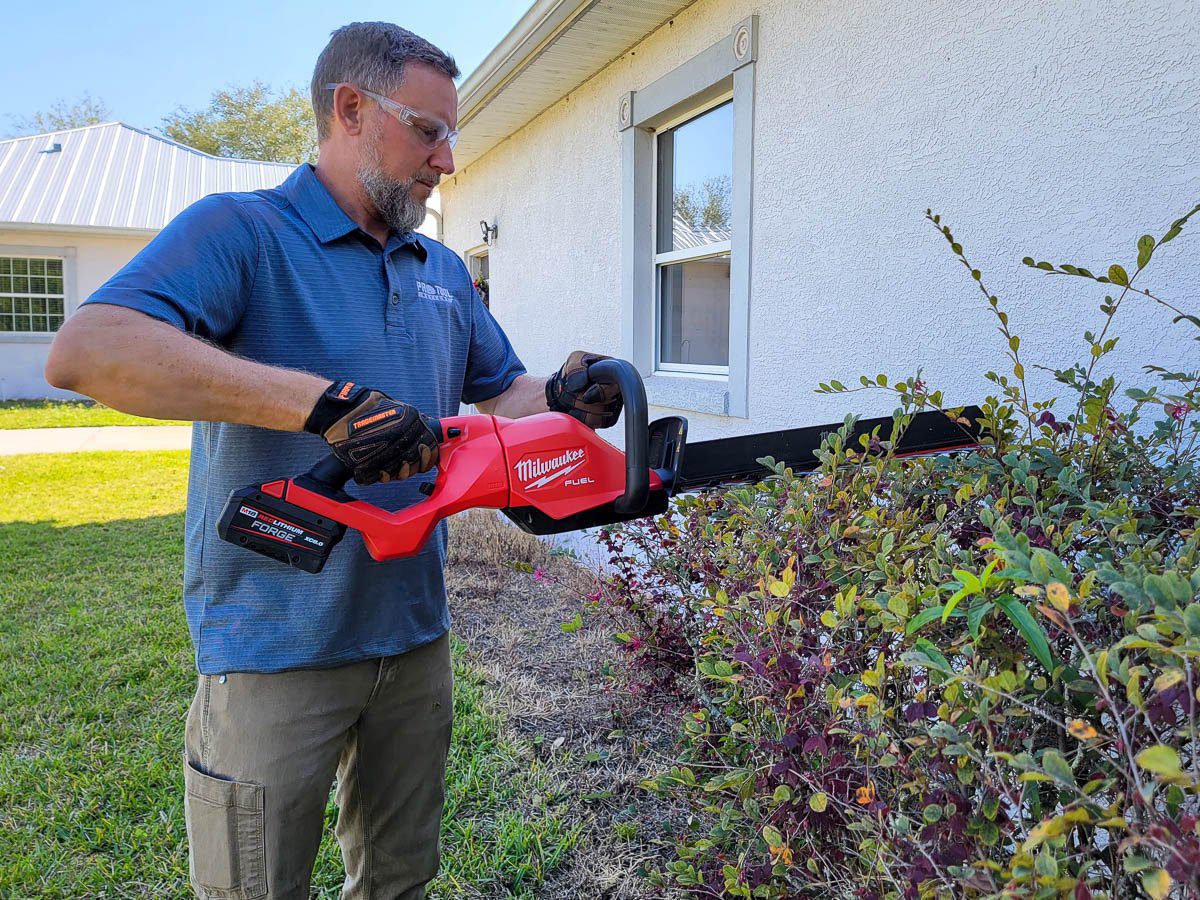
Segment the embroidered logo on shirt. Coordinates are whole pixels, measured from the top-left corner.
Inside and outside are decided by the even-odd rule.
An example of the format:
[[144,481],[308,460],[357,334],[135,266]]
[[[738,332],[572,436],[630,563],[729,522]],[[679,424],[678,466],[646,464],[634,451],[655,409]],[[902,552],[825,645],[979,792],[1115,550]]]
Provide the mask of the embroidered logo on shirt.
[[416,283],[417,294],[420,299],[429,300],[440,302],[454,302],[454,295],[442,286],[438,285],[432,285],[416,279]]

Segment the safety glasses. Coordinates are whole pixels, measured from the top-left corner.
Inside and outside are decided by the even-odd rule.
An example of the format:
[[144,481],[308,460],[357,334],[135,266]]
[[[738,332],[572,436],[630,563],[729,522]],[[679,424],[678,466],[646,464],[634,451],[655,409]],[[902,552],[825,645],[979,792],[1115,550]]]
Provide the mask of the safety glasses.
[[412,108],[394,101],[384,96],[355,85],[346,83],[332,83],[324,86],[329,90],[333,90],[345,84],[375,100],[381,107],[394,115],[399,122],[410,127],[424,146],[432,151],[445,143],[453,150],[460,135],[459,129],[451,130],[446,123],[438,119],[422,115]]

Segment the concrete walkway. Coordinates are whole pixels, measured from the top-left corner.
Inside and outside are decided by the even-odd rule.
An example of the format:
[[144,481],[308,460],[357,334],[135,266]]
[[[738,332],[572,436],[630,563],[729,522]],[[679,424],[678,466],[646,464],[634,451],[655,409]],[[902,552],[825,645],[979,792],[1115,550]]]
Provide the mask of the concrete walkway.
[[36,453],[55,453],[89,451],[134,450],[190,450],[192,426],[101,426],[95,427],[52,428],[0,430],[0,456]]

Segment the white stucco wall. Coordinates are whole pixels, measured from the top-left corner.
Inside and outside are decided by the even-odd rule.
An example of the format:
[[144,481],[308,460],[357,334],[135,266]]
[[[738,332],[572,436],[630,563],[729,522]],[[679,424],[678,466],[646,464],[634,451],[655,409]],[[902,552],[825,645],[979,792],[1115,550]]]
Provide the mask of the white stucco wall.
[[[1132,271],[1139,234],[1159,234],[1200,199],[1200,24],[1192,0],[1057,2],[876,3],[829,0],[702,0],[441,187],[446,243],[459,252],[478,243],[478,220],[496,221],[501,231],[490,256],[492,307],[532,372],[550,372],[575,347],[620,353],[620,263],[621,144],[615,121],[618,97],[647,85],[729,34],[736,22],[757,13],[761,30],[757,69],[751,314],[750,420],[688,414],[694,439],[831,421],[848,411],[887,412],[894,404],[881,396],[818,397],[811,390],[831,377],[850,383],[861,373],[907,374],[922,366],[929,385],[945,388],[949,402],[973,402],[988,390],[982,372],[1005,367],[1004,348],[982,295],[923,214],[931,206],[949,223],[1010,314],[1027,365],[1063,366],[1086,357],[1081,331],[1099,325],[1103,290],[1080,280],[1040,276],[1019,264],[1025,254],[1102,271],[1115,261]],[[1161,310],[1134,298],[1120,311],[1117,369],[1131,386],[1145,363],[1197,367],[1196,344]],[[1160,254],[1144,283],[1194,308],[1200,228],[1200,220]]]
[[[71,248],[75,256],[67,261],[67,267],[74,267],[74,291],[71,293],[71,278],[67,279],[68,296],[65,309],[70,313],[149,242],[150,238],[144,235],[130,237],[76,233],[0,229],[0,253],[11,252],[13,247]],[[42,376],[52,336],[16,336],[0,332],[0,399],[70,397],[77,395],[50,387]]]

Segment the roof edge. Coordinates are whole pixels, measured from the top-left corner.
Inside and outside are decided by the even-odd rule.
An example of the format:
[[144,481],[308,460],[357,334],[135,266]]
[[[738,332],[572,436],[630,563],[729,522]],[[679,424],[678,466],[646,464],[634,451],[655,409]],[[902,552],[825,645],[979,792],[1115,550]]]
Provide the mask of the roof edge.
[[274,165],[294,167],[302,163],[256,160],[233,157],[226,157],[209,154],[167,137],[129,124],[119,120],[66,129],[62,129],[0,140],[0,145],[7,143],[38,138],[47,138],[86,130],[117,126],[137,133],[207,159],[238,163],[248,163],[258,165]]
[[594,5],[595,0],[537,0],[507,35],[460,85],[459,128],[469,122],[486,103],[520,72],[526,63],[564,28]]
[[0,221],[0,232],[35,232],[87,236],[134,237],[153,237],[160,232],[161,228],[126,227],[116,226],[98,226],[75,224],[56,224],[14,221]]

